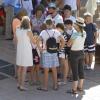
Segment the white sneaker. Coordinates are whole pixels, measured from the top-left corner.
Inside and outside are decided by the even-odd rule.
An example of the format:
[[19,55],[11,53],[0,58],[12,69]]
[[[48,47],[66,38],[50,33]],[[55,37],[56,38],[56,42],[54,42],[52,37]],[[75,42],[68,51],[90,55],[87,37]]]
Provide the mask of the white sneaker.
[[91,69],[91,67],[87,65],[86,66],[85,64],[84,69],[89,70]]
[[89,70],[92,68],[89,66],[87,66],[86,69]]
[[58,82],[58,85],[66,85],[68,83],[64,82]]

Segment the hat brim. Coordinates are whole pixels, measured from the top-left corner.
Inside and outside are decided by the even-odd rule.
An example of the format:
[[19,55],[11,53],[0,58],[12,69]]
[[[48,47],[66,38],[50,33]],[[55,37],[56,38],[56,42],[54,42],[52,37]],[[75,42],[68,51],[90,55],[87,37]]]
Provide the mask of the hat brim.
[[82,27],[85,27],[86,26],[84,22],[84,24],[82,24],[75,22],[74,24],[78,25]]
[[53,6],[49,6],[51,7],[48,7],[48,9],[52,8],[55,9],[57,8]]

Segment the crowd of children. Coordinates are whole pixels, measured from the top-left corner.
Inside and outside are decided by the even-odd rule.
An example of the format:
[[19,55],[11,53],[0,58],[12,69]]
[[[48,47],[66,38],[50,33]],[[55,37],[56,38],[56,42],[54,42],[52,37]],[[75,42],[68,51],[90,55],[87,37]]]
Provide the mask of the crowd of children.
[[[66,85],[67,83],[67,79],[68,77],[72,77],[72,86],[71,90],[68,90],[67,93],[76,94],[80,91],[82,92],[84,87],[83,88],[84,78],[84,68],[88,69],[92,69],[92,64],[93,58],[95,55],[95,48],[97,37],[97,33],[96,26],[93,22],[93,17],[89,12],[84,14],[84,18],[78,17],[77,16],[78,14],[77,9],[79,9],[79,3],[76,10],[72,9],[71,5],[66,4],[65,6],[63,2],[61,7],[60,4],[59,6],[60,0],[54,0],[57,2],[55,2],[48,1],[45,8],[42,4],[36,6],[34,12],[32,12],[31,16],[28,17],[27,11],[24,10],[26,9],[21,9],[16,15],[16,16],[13,20],[12,24],[13,32],[13,36],[16,49],[16,66],[17,64],[16,72],[18,83],[18,89],[22,91],[26,90],[25,86],[24,84],[26,75],[28,69],[30,76],[30,80],[31,85],[33,85],[38,81],[39,83],[43,83],[44,84],[36,89],[43,91],[48,91],[48,81],[49,71],[52,71],[53,87],[54,90],[58,90],[58,86],[61,85]],[[40,79],[40,68],[43,72],[44,76],[42,82]],[[74,0],[75,2],[75,6],[76,4],[76,0]],[[65,0],[67,4],[67,1]],[[79,79],[79,84],[78,82]]]

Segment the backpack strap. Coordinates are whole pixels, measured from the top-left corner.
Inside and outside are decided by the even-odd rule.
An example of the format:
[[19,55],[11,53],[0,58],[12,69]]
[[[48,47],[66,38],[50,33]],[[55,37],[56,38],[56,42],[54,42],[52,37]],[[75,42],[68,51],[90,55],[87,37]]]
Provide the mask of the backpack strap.
[[[48,31],[46,29],[46,31],[50,38],[50,35]],[[54,37],[55,32],[54,30],[53,37]]]
[[46,30],[47,33],[50,38],[50,35],[48,31]]

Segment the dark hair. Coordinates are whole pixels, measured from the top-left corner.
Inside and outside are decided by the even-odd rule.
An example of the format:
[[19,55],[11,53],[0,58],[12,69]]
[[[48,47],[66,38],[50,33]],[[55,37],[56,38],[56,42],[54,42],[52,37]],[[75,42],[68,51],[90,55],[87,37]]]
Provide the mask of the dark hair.
[[82,37],[83,37],[84,27],[78,25],[81,33],[82,33]]
[[73,21],[69,19],[67,20],[64,21],[65,26],[67,24],[68,25],[69,24],[73,25]]
[[[29,29],[30,27],[30,19],[29,21],[28,17],[24,16],[22,20],[20,28],[21,27],[23,29]],[[25,19],[25,17],[26,17],[26,18]]]
[[52,25],[53,23],[51,19],[47,19],[49,20],[46,20],[46,24],[48,25]]
[[64,10],[70,10],[71,12],[72,9],[70,5],[65,5],[63,9]]
[[35,14],[37,11],[42,11],[43,14],[44,10],[44,6],[41,4],[37,6],[35,10]]
[[56,28],[59,28],[63,30],[64,32],[64,25],[62,23],[58,23],[56,26]]

